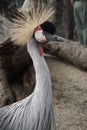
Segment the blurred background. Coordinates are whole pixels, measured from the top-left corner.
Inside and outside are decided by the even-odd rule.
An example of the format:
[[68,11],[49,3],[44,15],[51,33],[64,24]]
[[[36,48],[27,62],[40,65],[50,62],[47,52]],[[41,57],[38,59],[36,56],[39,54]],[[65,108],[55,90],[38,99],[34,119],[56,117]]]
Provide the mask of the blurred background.
[[[57,34],[65,38],[66,38],[66,42],[61,44],[62,43],[58,43],[58,47],[59,47],[56,51],[57,57],[51,56],[47,56],[45,57],[49,66],[50,71],[51,73],[53,89],[54,104],[56,121],[58,126],[59,126],[59,130],[86,130],[87,128],[87,48],[84,49],[83,47],[78,44],[77,33],[74,21],[73,7],[70,2],[70,0],[55,0],[56,14],[55,24],[56,28],[56,34]],[[15,53],[9,56],[7,52],[5,55],[0,54],[0,107],[7,105],[24,98],[28,95],[29,95],[32,89],[35,82],[34,79],[34,72],[31,63],[29,67],[28,65],[26,52],[26,48],[25,47],[15,51]],[[11,24],[7,18],[9,17],[8,13],[8,9],[12,6],[14,6],[20,8],[25,0],[0,0],[0,43],[9,37],[10,24]],[[10,85],[7,81],[6,77],[9,73],[10,74],[12,79],[12,75],[13,73],[14,83]],[[17,77],[14,75],[17,71],[19,74]],[[24,70],[23,74],[22,74],[18,72],[22,72],[19,70]],[[33,2],[37,0],[29,0]],[[3,67],[2,69],[1,63],[3,63]],[[83,68],[81,69],[77,69],[81,67]],[[28,69],[24,69],[24,67],[26,68]],[[55,55],[55,50],[54,53]]]

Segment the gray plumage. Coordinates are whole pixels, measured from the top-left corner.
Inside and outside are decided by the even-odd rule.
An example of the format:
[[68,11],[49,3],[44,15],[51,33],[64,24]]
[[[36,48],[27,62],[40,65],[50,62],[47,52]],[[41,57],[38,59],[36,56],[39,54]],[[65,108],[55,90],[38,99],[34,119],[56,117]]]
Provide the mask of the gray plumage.
[[28,51],[33,60],[34,65],[36,74],[36,84],[35,89],[33,93],[33,94],[26,98],[11,105],[1,108],[0,109],[0,130],[49,130],[51,129],[52,119],[52,110],[53,112],[52,105],[52,93],[51,82],[49,70],[43,57],[40,56],[38,52],[37,45],[37,44],[33,38],[27,45]]

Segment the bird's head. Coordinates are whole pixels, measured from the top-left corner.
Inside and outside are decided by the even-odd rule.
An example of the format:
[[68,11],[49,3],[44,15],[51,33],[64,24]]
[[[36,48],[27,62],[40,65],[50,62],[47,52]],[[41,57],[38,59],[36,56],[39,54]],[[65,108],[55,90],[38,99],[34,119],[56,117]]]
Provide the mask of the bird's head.
[[23,45],[28,44],[26,43],[32,39],[32,37],[37,41],[38,45],[43,45],[48,42],[51,41],[58,41],[63,42],[64,40],[64,39],[55,35],[54,36],[55,30],[55,28],[53,24],[55,19],[55,9],[53,5],[55,5],[51,3],[47,0],[37,0],[36,4],[32,4],[31,8],[27,11],[22,9],[20,10],[16,9],[12,10],[11,18],[12,26],[11,31],[10,29],[11,40],[14,41],[15,44],[19,45]]
[[49,41],[50,40],[52,39],[49,39],[48,38],[48,34],[49,35],[51,36],[49,38],[51,38],[51,37],[55,32],[55,28],[53,24],[54,23],[48,22],[50,21],[46,21],[37,27],[36,28],[34,32],[34,38],[35,38],[37,42],[41,43],[45,43]]
[[43,51],[42,46],[46,43],[50,41],[58,41],[62,42],[65,40],[63,38],[58,36],[54,34],[56,29],[55,28],[55,27],[52,22],[46,21],[45,22],[41,24],[37,27],[36,28],[34,31],[34,37],[36,41],[37,41],[39,45],[39,51],[41,56],[43,53]]

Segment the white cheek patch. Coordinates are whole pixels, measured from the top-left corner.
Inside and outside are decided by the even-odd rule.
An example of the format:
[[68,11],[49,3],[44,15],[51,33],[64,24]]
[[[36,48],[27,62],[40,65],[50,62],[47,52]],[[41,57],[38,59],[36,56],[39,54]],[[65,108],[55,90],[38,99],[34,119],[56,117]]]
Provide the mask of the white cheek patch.
[[38,42],[43,43],[47,41],[45,36],[43,35],[42,30],[39,30],[35,32],[35,38]]

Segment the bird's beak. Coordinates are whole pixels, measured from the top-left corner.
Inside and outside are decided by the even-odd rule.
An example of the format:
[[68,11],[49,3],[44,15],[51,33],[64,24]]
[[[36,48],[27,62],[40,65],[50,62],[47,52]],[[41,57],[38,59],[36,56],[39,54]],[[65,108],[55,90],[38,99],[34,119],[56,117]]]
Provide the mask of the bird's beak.
[[55,41],[64,42],[66,40],[64,38],[59,36],[50,34],[48,33],[44,33],[45,37],[46,37],[47,41]]

